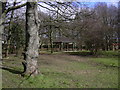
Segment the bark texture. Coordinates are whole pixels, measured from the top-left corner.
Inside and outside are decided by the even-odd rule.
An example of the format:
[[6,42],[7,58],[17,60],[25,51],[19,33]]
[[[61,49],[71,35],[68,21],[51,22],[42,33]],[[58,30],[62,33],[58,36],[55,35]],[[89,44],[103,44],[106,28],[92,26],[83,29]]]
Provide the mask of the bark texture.
[[4,27],[3,23],[4,21],[3,14],[0,19],[0,59],[2,59],[2,34]]
[[2,11],[0,11],[0,59],[2,59],[2,35],[4,28],[4,24],[2,24],[6,21],[5,20],[6,13],[4,13],[6,3],[0,2],[0,8],[2,8]]
[[37,6],[37,2],[27,2],[26,18],[26,47],[25,52],[26,50],[25,55],[25,67],[24,65],[25,74],[30,75],[34,75],[38,74],[37,66],[37,62],[39,54],[38,49],[39,51],[39,41],[38,26],[39,28],[38,21],[38,15]]

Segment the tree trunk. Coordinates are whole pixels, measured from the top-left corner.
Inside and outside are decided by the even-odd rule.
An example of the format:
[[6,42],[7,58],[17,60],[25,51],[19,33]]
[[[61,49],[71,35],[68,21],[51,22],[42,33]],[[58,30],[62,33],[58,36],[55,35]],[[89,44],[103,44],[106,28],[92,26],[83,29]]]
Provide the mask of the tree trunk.
[[118,3],[118,26],[117,30],[118,36],[118,48],[120,51],[120,0]]
[[2,59],[2,33],[4,28],[3,24],[3,20],[1,16],[0,21],[0,59]]
[[[5,3],[1,2],[0,4],[1,4],[0,8],[2,8],[2,12],[0,12],[0,59],[2,59],[2,34],[4,29],[4,24],[3,24],[5,22],[5,16],[7,15],[4,13],[5,7],[6,6],[6,2]],[[2,7],[1,7],[2,6]]]
[[37,2],[27,2],[26,18],[26,41],[25,56],[25,61],[26,61],[24,66],[24,70],[25,70],[24,74],[28,75],[32,75],[33,76],[37,74],[38,74],[38,72],[37,67],[38,69],[37,62],[39,54],[39,41],[38,26],[39,28],[38,23],[38,17],[37,6]]
[[50,31],[51,29],[49,37],[50,39],[50,43],[51,53],[53,53],[53,45],[52,34],[51,25],[50,27]]
[[[50,25],[49,28],[50,29],[49,33],[50,45],[51,53],[53,53],[53,44],[52,33],[53,35],[52,25]],[[51,16],[50,19],[50,23],[52,23],[51,20]]]

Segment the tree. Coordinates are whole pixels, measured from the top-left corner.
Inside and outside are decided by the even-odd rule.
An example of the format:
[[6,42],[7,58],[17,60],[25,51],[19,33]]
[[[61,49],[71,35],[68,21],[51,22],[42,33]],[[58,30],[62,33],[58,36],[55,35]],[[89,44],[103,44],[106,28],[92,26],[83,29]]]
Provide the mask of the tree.
[[105,50],[111,50],[112,48],[112,43],[114,43],[113,37],[114,38],[116,38],[116,33],[117,19],[117,7],[113,6],[114,5],[107,6],[107,4],[105,3],[97,3],[95,7],[96,11],[95,9],[98,19],[98,20],[101,26],[102,26],[101,31],[103,35],[102,34],[103,38],[103,41],[102,39],[103,43],[101,47]]
[[38,26],[39,28],[38,19],[38,15],[37,6],[37,2],[27,2],[26,13],[26,43],[25,54],[25,58],[24,71],[25,69],[24,74],[30,75],[34,75],[33,76],[38,74],[37,62],[39,54],[39,43],[40,45],[39,41],[39,37],[38,28],[39,30]]
[[[10,44],[11,34],[11,23],[13,18],[14,12],[14,10],[12,10],[9,23],[9,27],[8,30],[9,28],[8,33],[8,37],[6,42],[7,42],[5,54],[5,57],[7,57],[9,53],[10,48]],[[15,1],[13,6],[17,5],[16,4],[16,1]]]
[[[76,18],[76,22],[79,22],[79,27],[76,23],[77,26],[75,27],[78,27],[78,31],[80,31],[82,32],[78,33],[78,37],[83,43],[84,45],[85,43],[86,49],[87,49],[93,52],[93,51],[95,52],[100,49],[107,50],[111,50],[112,48],[112,43],[114,43],[113,37],[114,38],[116,38],[117,34],[116,36],[116,26],[117,18],[116,20],[117,14],[117,8],[115,6],[111,5],[112,6],[107,6],[107,4],[105,3],[97,3],[93,9],[91,8],[81,10],[83,9],[81,9],[80,13],[77,13]],[[81,31],[80,29],[80,26],[84,26],[86,27],[81,28]],[[90,12],[92,11],[93,13]],[[92,14],[89,14],[90,13]],[[81,25],[80,24],[81,22]]]
[[4,29],[5,18],[7,14],[7,13],[11,11],[22,7],[26,5],[26,3],[16,6],[8,7],[6,10],[6,2],[1,2],[2,8],[2,13],[0,19],[0,59],[2,59],[2,33]]
[[0,59],[2,59],[2,33],[4,29],[4,27],[3,23],[5,20],[4,21],[5,17],[5,14],[3,13],[5,9],[5,3],[1,2],[0,1],[2,8],[1,6],[2,10],[2,14],[0,14],[1,15],[0,18]]
[[118,47],[120,50],[120,0],[118,3],[118,19],[117,17],[118,21],[118,25],[117,29],[118,37],[118,41],[119,47]]
[[21,24],[24,24],[24,20],[22,21],[21,22],[18,18],[18,21],[13,21],[11,24],[11,35],[10,46],[12,46],[12,48],[10,48],[10,52],[11,51],[17,55],[17,56],[21,54],[22,54],[23,50],[25,45],[24,46],[25,42],[25,26]]

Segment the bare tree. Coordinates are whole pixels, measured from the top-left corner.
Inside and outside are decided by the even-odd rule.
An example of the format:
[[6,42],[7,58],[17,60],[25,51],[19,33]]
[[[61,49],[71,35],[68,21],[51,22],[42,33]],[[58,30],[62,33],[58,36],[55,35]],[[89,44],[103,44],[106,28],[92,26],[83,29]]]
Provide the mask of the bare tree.
[[13,6],[6,9],[6,2],[1,2],[2,4],[2,13],[0,19],[0,59],[2,59],[2,33],[4,29],[5,18],[7,13],[11,11],[22,7],[26,5],[26,3],[16,6]]
[[[10,18],[9,24],[8,37],[6,42],[7,42],[5,54],[5,57],[7,57],[9,53],[10,44],[11,34],[11,23],[13,18],[14,12],[14,10],[12,10]],[[16,0],[15,1],[13,4],[14,7],[16,4]]]

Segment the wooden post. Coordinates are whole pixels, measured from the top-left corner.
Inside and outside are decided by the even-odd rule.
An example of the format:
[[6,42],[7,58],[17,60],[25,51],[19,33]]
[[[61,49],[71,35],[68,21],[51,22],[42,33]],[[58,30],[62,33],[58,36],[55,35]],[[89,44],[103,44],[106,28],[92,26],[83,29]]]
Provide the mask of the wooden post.
[[74,52],[74,43],[72,43],[72,49]]
[[69,43],[67,43],[67,51],[69,50],[69,46],[68,48]]
[[61,42],[61,51],[63,51],[63,42]]

